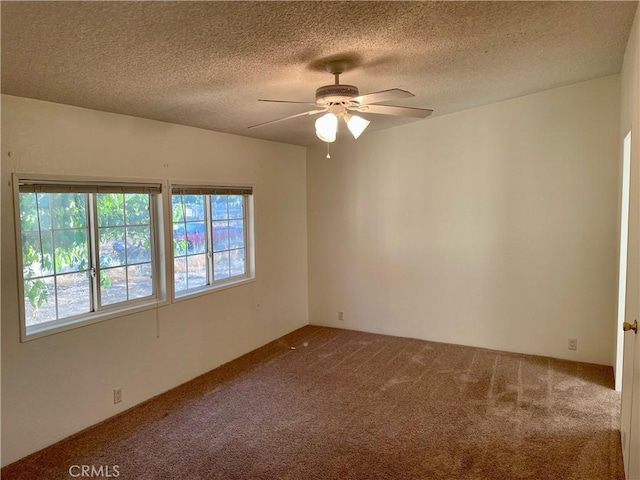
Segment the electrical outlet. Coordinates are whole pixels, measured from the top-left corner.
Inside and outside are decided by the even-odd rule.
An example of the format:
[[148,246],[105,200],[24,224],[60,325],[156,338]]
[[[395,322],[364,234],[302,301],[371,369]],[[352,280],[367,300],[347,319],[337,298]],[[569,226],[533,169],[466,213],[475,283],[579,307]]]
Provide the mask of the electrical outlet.
[[118,387],[120,388],[115,388],[113,392],[114,400],[114,404],[116,404],[122,402],[122,387]]
[[338,321],[344,321],[344,313],[342,311],[338,311]]
[[577,350],[577,339],[573,338],[570,338],[568,341],[568,349],[571,350]]

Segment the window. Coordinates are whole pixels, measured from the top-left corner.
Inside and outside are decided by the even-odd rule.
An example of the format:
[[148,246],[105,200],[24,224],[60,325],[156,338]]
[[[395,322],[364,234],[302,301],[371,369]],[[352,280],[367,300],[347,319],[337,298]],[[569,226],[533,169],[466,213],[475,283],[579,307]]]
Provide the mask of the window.
[[172,194],[174,285],[175,296],[179,297],[240,281],[251,277],[249,240],[250,226],[248,222],[252,189],[248,187],[211,187],[173,186]]
[[158,301],[159,284],[156,273],[155,216],[161,185],[99,184],[59,183],[20,179],[18,196],[20,229],[19,235],[22,259],[23,333],[29,335],[98,319],[105,315]]

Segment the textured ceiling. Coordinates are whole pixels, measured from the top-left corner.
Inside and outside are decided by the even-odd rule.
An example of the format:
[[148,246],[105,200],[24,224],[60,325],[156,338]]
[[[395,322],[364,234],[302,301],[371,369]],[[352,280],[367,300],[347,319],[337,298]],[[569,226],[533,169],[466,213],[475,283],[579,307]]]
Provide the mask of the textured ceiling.
[[[2,2],[2,93],[21,96],[301,145],[319,142],[313,132],[314,117],[306,117],[249,130],[248,126],[307,110],[306,106],[257,102],[261,98],[313,101],[316,87],[333,82],[333,77],[322,69],[325,59],[348,58],[353,68],[341,76],[341,82],[358,85],[361,94],[398,87],[413,92],[416,96],[393,104],[434,109],[434,117],[562,85],[618,73],[637,2],[356,2],[24,2]],[[393,126],[414,120],[370,114],[371,130]]]

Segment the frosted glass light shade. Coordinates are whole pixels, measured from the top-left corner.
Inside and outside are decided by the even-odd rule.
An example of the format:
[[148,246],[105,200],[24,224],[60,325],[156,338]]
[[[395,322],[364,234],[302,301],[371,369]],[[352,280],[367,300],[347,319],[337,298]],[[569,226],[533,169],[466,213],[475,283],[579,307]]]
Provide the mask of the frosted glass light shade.
[[356,140],[360,136],[370,123],[369,121],[361,117],[354,115],[348,115],[348,118],[345,114],[345,120],[349,129]]
[[316,120],[315,124],[316,130],[316,134],[322,141],[330,143],[335,141],[336,139],[338,120],[337,116],[332,113],[327,113],[321,117]]

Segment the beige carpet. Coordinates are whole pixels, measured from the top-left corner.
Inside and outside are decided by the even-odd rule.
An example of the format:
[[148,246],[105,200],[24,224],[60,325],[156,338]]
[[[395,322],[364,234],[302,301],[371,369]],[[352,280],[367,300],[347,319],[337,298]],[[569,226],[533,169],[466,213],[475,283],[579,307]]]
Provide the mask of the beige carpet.
[[619,395],[613,389],[612,369],[608,367],[350,331],[308,326],[101,424],[3,469],[1,479],[69,479],[72,464],[116,468],[120,479],[532,479],[570,480],[623,479],[618,420]]

